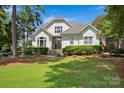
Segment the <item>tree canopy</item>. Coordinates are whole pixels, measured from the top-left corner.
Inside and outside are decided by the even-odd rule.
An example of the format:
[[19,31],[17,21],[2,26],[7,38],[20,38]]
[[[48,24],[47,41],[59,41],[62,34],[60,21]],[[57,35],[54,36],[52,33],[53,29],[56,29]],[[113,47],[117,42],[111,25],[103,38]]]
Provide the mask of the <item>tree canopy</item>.
[[0,50],[4,50],[6,47],[7,49],[10,48],[11,44],[11,29],[10,31],[11,26],[11,22],[8,18],[8,13],[4,10],[9,7],[6,6],[0,6],[0,41],[1,39],[0,44]]
[[[16,25],[15,30],[16,28],[17,37],[15,38],[19,39],[18,37],[25,35],[25,31],[27,33],[27,37],[27,39],[29,35],[28,34],[29,33],[35,31],[36,28],[42,23],[41,12],[44,12],[44,8],[40,7],[42,6],[37,5],[33,6],[27,5],[22,5],[24,6],[19,6],[15,7],[17,8],[16,11],[17,9],[16,13],[17,11],[16,16]],[[2,48],[6,49],[4,48],[9,47],[9,49],[12,45],[12,34],[11,30],[12,24],[13,23],[11,15],[12,15],[11,12],[7,12],[7,11],[9,8],[13,8],[12,7],[5,5],[7,6],[2,6],[4,5],[0,6],[0,40],[3,40],[1,41],[0,42],[0,52]]]
[[92,23],[92,25],[96,27],[97,29],[101,30],[104,19],[104,15],[99,15],[101,16],[97,16],[96,18]]
[[25,5],[20,7],[18,12],[17,13],[17,30],[19,34],[18,33],[18,38],[22,39],[21,40],[21,42],[20,42],[23,47],[22,48],[23,55],[24,55],[24,51],[27,47],[29,43],[30,45],[29,41],[30,43],[29,38],[30,34],[32,34],[38,26],[42,24],[41,13],[42,12],[44,12],[44,9],[40,6],[28,6],[30,5],[26,6]]
[[104,35],[109,37],[110,38],[114,40],[116,39],[117,40],[122,37],[124,37],[124,6],[118,5],[120,6],[116,6],[112,5],[114,6],[106,6],[106,11],[105,9],[106,13],[106,19],[104,20],[103,27],[103,31],[106,33]]

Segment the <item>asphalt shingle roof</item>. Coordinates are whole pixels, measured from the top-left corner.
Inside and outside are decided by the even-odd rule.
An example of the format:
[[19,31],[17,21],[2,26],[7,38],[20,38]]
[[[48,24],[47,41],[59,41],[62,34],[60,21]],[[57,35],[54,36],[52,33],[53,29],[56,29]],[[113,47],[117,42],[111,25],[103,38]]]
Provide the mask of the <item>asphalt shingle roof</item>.
[[77,34],[81,32],[81,28],[82,29],[87,25],[79,24],[74,24],[72,27],[67,30],[61,33],[64,34]]

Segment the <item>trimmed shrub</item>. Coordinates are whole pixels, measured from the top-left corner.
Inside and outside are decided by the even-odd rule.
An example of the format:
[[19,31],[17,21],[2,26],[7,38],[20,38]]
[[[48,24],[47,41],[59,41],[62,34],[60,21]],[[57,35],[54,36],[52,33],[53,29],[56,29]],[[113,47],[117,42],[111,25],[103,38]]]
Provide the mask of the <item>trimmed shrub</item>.
[[33,55],[32,50],[32,48],[25,48],[23,52],[24,52],[24,55]]
[[25,55],[38,55],[45,54],[45,56],[48,52],[50,50],[46,47],[36,47],[32,48],[26,48],[24,51]]
[[113,53],[116,54],[124,54],[124,49],[120,48],[121,49],[115,49],[111,52]]
[[101,45],[92,45],[92,46],[95,50],[97,53],[101,53],[102,51],[103,50]]
[[89,55],[88,54],[100,53],[102,50],[102,46],[97,46],[99,45],[95,46],[96,45],[92,46],[86,46],[80,45],[82,46],[68,46],[64,48],[62,52],[63,52],[64,55],[87,55],[85,54]]
[[49,49],[46,47],[41,47],[37,48],[33,48],[34,52],[35,55],[46,54],[47,54]]

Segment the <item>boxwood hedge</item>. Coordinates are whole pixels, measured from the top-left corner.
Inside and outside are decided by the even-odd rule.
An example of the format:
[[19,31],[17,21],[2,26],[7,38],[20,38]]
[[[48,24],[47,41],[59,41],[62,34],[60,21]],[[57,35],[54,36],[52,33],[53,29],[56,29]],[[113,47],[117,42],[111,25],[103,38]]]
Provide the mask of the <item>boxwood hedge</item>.
[[35,47],[31,48],[26,48],[24,51],[25,55],[38,55],[45,54],[45,56],[48,52],[50,50],[46,47]]
[[97,53],[101,53],[102,51],[102,47],[103,46],[99,45],[85,46],[87,45],[83,46],[85,45],[79,45],[77,46],[69,46],[65,47],[62,51],[64,55],[84,55],[85,53],[85,55]]

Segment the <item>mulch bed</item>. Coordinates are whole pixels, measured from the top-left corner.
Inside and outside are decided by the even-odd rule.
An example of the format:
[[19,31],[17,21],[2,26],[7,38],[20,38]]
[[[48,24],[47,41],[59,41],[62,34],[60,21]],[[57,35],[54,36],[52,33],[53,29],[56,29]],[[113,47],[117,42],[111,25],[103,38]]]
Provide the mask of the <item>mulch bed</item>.
[[124,79],[124,61],[122,59],[122,62],[119,62],[113,63],[118,71],[120,76],[120,77]]
[[37,56],[25,57],[9,58],[7,59],[1,59],[0,62],[0,66],[5,66],[10,64],[14,64],[25,63],[35,63],[39,61],[45,61],[50,59],[48,56],[44,55],[40,56]]
[[119,73],[120,77],[120,78],[124,79],[124,57],[119,57],[121,58],[117,57],[111,57],[107,58],[103,57],[101,57],[97,59],[107,60],[107,61],[112,63],[116,68]]

